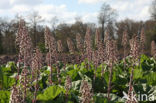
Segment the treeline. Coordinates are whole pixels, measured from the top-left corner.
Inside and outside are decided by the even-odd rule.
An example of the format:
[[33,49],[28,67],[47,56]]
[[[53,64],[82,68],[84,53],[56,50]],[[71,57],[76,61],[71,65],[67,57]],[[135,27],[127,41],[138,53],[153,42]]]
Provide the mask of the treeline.
[[[57,17],[53,17],[50,22],[48,22],[50,26],[50,32],[51,30],[53,36],[57,41],[61,40],[63,48],[63,52],[69,52],[68,47],[67,38],[70,38],[74,44],[73,45],[75,46],[75,50],[78,51],[78,48],[76,48],[76,37],[77,35],[81,35],[82,42],[84,39],[87,28],[90,28],[91,32],[92,40],[93,47],[95,47],[95,33],[98,28],[101,35],[100,36],[101,40],[104,40],[106,31],[108,31],[112,38],[116,39],[117,41],[118,47],[122,54],[123,48],[121,44],[123,32],[124,31],[126,30],[129,38],[132,38],[132,35],[135,34],[140,35],[141,29],[144,28],[146,39],[146,54],[150,53],[150,45],[152,40],[156,41],[156,15],[155,13],[156,9],[154,4],[156,4],[156,0],[154,0],[151,6],[151,19],[144,21],[135,21],[130,19],[126,19],[121,21],[116,20],[117,16],[117,12],[107,4],[105,2],[101,7],[101,11],[100,11],[98,16],[99,26],[95,26],[97,25],[91,21],[90,23],[84,23],[79,16],[75,19],[75,23],[72,24],[62,23],[57,22],[59,21]],[[12,54],[16,54],[19,52],[16,48],[16,36],[18,31],[19,23],[20,18],[16,17],[15,18],[11,20],[0,18],[0,53],[1,55],[5,54],[7,55]],[[30,15],[30,18],[26,18],[26,25],[28,28],[29,36],[30,34],[33,44],[34,47],[38,46],[41,50],[43,52],[45,52],[45,40],[44,36],[45,26],[44,24],[45,20],[43,20],[41,16],[36,12],[34,12],[34,13]]]
[[[115,35],[113,35],[114,39],[117,39],[118,43],[118,48],[119,46],[120,51],[122,51],[122,47],[121,44],[123,32],[126,28],[129,38],[131,38],[133,34],[138,34],[139,36],[142,27],[144,27],[146,38],[146,49],[148,54],[150,49],[150,44],[152,40],[155,40],[156,42],[156,21],[152,20],[148,20],[144,22],[140,22],[131,20],[129,19],[128,19],[118,22],[115,23],[116,27]],[[51,29],[51,31],[56,40],[61,40],[64,49],[63,51],[68,53],[67,38],[72,38],[70,39],[74,42],[75,48],[76,50],[76,35],[80,34],[83,41],[86,31],[86,30],[88,26],[91,30],[91,31],[93,42],[95,42],[94,37],[95,39],[95,32],[98,27],[99,30],[101,34],[101,28],[96,26],[94,23],[84,23],[81,21],[76,21],[76,22],[72,24],[68,24],[64,23],[57,25],[55,29]],[[15,40],[16,38],[18,26],[19,26],[18,21],[14,20],[8,21],[0,19],[0,54],[15,54],[19,51],[16,48]],[[45,51],[44,40],[44,34],[45,26],[38,24],[39,25],[35,25],[35,29],[33,25],[30,25],[28,26],[29,34],[31,37],[33,42],[33,46],[39,46],[39,47],[43,53]]]

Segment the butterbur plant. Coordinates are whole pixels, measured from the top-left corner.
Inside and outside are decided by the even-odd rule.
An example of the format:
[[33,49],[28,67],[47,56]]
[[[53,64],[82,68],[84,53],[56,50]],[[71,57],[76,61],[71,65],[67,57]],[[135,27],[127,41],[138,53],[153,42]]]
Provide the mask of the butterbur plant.
[[92,59],[95,66],[95,70],[96,69],[99,63],[98,54],[98,52],[97,51],[93,51],[93,55],[92,53],[93,57],[93,59]]
[[91,47],[91,41],[92,43],[91,38],[91,32],[90,28],[87,28],[87,29],[84,42],[86,43],[84,44],[86,51],[89,49],[91,49],[92,45]]
[[96,29],[95,40],[95,44],[96,46],[100,43],[98,42],[101,42],[99,29]]
[[[19,22],[18,32],[16,38],[16,44],[19,49],[20,45],[20,44],[23,33],[23,30],[25,26],[25,22],[22,18]],[[17,64],[17,72],[18,74],[16,78],[17,78],[16,83],[17,81],[19,77],[18,77],[20,74],[19,75],[20,71],[20,65],[22,62],[22,57],[20,51],[19,52]]]
[[[94,53],[93,58],[96,58],[95,62],[96,61],[96,65],[100,64],[100,63],[103,63],[105,61],[105,58],[106,58],[106,53],[105,53],[105,46],[101,39],[100,39],[100,32],[99,32],[99,29],[96,30],[96,34],[95,34],[95,43],[97,48],[96,53]],[[104,72],[102,67],[102,73],[101,73],[103,75],[103,72]],[[95,54],[97,54],[95,55]]]
[[31,39],[28,33],[27,29],[25,25],[25,22],[22,18],[19,23],[18,34],[17,32],[16,41],[16,45],[18,46],[19,50],[18,60],[17,64],[18,76],[19,74],[20,64],[23,63],[25,67],[26,66],[30,66],[29,64],[31,63],[32,51],[32,44]]
[[51,65],[52,67],[51,60],[52,62],[51,57],[51,53],[49,51],[46,55],[46,61],[48,65],[48,70],[50,70],[50,74],[48,78],[50,84],[51,86],[53,82],[52,81],[52,69]]
[[20,46],[19,44],[20,51],[19,52],[21,56],[19,57],[23,57],[22,60],[24,64],[25,67],[31,66],[30,63],[31,65],[32,55],[32,43],[31,39],[29,35],[26,27],[23,27],[22,38],[21,36]]
[[61,40],[58,40],[57,43],[57,49],[59,53],[62,53],[63,51],[63,46]]
[[71,39],[69,38],[67,38],[67,43],[70,54],[74,54],[75,51],[74,48],[75,50],[74,45]]
[[42,55],[38,48],[37,48],[35,53],[34,54],[32,61],[32,80],[35,81],[35,87],[34,85],[35,88],[33,101],[31,102],[36,103],[36,97],[39,85],[38,87],[38,81],[40,74],[40,70],[42,66]]
[[69,92],[72,86],[72,81],[70,77],[71,76],[67,76],[65,83],[66,95],[66,100],[68,100],[68,98]]
[[83,52],[83,47],[82,38],[80,34],[77,34],[76,37],[76,42],[77,46],[76,44],[78,50],[80,51],[78,52]]
[[141,29],[140,40],[140,53],[143,54],[145,53],[145,46],[146,40],[144,28]]
[[54,64],[57,60],[57,55],[58,57],[56,46],[56,42],[54,37],[52,36],[50,31],[48,27],[45,28],[45,34],[44,32],[45,38],[45,45],[48,50],[48,52],[46,56],[46,61],[48,65],[48,67],[50,70],[49,83],[52,84],[52,67],[51,67],[53,62]]
[[[97,51],[94,51],[92,52],[93,58],[92,60],[95,66],[95,72],[97,68],[99,63],[98,55]],[[94,73],[94,81],[96,78],[96,73]]]
[[51,58],[50,56],[51,60],[51,63],[55,63],[57,60],[57,55],[58,57],[57,53],[57,50],[56,41],[54,37],[52,35],[49,28],[47,27],[46,26],[44,34],[45,36],[45,45],[48,50],[49,54],[50,52]]
[[[21,95],[22,97],[22,101],[20,102],[23,102],[21,103],[26,102],[27,90],[28,90],[29,80],[29,75],[30,73],[28,69],[31,65],[32,55],[32,44],[31,39],[29,35],[26,27],[25,24],[24,20],[21,20],[19,24],[19,27],[18,34],[16,38],[16,42],[19,48],[19,60],[17,64],[18,70],[18,74],[19,76],[20,63],[23,63],[23,67],[20,77],[20,86],[19,90],[23,91]],[[15,92],[16,89],[15,86],[14,88],[13,86]]]
[[92,99],[93,94],[91,92],[91,87],[88,83],[88,82],[83,80],[80,87],[81,99],[81,103],[92,103],[93,99],[92,101],[93,97]]
[[35,50],[34,56],[33,54],[32,65],[32,75],[33,79],[32,77],[33,80],[38,78],[39,74],[40,74],[40,70],[42,66],[42,54],[38,48]]
[[110,35],[108,30],[106,30],[105,35],[103,39],[104,39],[104,40],[105,45],[110,38]]
[[102,64],[102,68],[101,77],[104,73],[103,64],[106,59],[106,55],[104,42],[103,44],[101,40],[98,42],[97,48],[97,52],[98,64]]
[[135,92],[134,94],[134,89],[132,85],[130,89],[129,87],[128,99],[129,98],[125,103],[138,103],[136,96]]
[[60,66],[60,62],[58,61],[56,64],[57,76],[58,81],[59,85],[61,83],[60,72],[60,68],[61,70]]
[[9,103],[24,103],[22,102],[23,98],[22,100],[22,94],[20,88],[15,86],[15,84],[12,88],[10,98]]
[[102,41],[99,41],[97,46],[97,50],[99,63],[104,63],[102,62],[106,60],[106,55],[104,42],[103,44]]
[[29,79],[28,75],[29,77],[28,65],[29,67],[31,63],[32,51],[32,44],[30,36],[29,37],[28,32],[26,28],[23,29],[23,34],[21,39],[22,39],[20,43],[20,54],[22,54],[23,58],[24,68],[21,73],[21,76],[20,83],[22,86],[22,90],[24,91],[23,94],[23,102],[27,101],[26,100],[27,91],[29,83]]
[[30,82],[30,78],[29,77],[30,73],[28,69],[24,68],[21,73],[20,84],[20,88],[21,88],[23,100],[21,101],[24,103],[26,102],[27,94],[28,89],[29,91],[30,84],[29,86]]
[[92,58],[92,51],[93,53],[92,48],[91,42],[92,44],[91,37],[91,32],[90,28],[87,28],[87,31],[85,36],[84,45],[86,55],[89,62],[91,62]]
[[123,60],[124,58],[124,69],[126,64],[126,63],[125,59],[126,61],[126,50],[128,43],[128,38],[127,31],[126,29],[123,33],[122,40],[122,44],[124,51],[124,55],[123,53],[124,57]]
[[113,51],[114,55],[114,60],[115,58],[114,62],[116,63],[117,62],[119,58],[118,59],[119,53],[117,45],[117,40],[113,40],[113,44],[114,52]]
[[156,45],[154,39],[151,43],[151,54],[155,59],[156,57]]
[[106,47],[107,59],[107,63],[109,67],[109,77],[108,88],[107,93],[107,97],[110,101],[111,84],[112,82],[113,66],[116,61],[117,63],[117,55],[116,50],[117,52],[116,48],[117,50],[116,46],[116,42],[113,40],[107,40],[106,43]]
[[134,96],[130,94],[132,94],[133,91],[134,93],[133,86],[133,78],[134,68],[137,64],[138,65],[139,50],[140,45],[139,44],[139,40],[137,39],[139,39],[137,35],[134,34],[132,39],[130,41],[131,53],[132,59],[133,57],[132,63],[132,65],[133,63],[131,72],[130,76],[129,87],[128,94],[128,98],[131,98],[133,99],[128,100],[127,101],[126,103],[137,103],[135,99],[134,99],[131,97]]
[[140,52],[140,48],[139,39],[138,35],[134,34],[131,40],[130,41],[130,46],[131,48],[130,53],[134,60],[135,62],[137,60],[140,54],[139,50]]
[[16,41],[16,45],[19,46],[21,40],[20,40],[22,36],[23,30],[24,25],[25,27],[25,22],[22,18],[19,22],[18,33],[17,31]]
[[71,76],[67,76],[65,83],[65,87],[67,92],[69,92],[70,88],[71,90],[72,85],[72,81],[70,77]]

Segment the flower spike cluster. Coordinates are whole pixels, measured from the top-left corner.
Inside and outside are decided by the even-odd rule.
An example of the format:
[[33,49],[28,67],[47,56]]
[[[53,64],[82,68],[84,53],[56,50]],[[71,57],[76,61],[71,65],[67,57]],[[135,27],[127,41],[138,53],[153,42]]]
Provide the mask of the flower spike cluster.
[[156,57],[156,45],[155,41],[152,41],[151,44],[151,54],[155,59]]
[[74,51],[75,47],[74,49],[74,44],[70,38],[67,38],[67,43],[69,50],[70,54],[74,54],[75,50]]
[[78,52],[83,52],[83,47],[82,38],[80,34],[77,34],[76,37],[77,49],[80,51]]
[[91,103],[92,99],[91,87],[89,85],[87,81],[83,81],[80,88],[81,93],[81,97],[82,101],[81,103]]

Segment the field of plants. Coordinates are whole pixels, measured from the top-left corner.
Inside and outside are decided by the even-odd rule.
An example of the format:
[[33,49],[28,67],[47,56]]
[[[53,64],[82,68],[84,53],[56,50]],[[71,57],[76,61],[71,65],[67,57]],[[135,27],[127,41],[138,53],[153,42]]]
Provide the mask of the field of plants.
[[[90,29],[88,28],[86,33],[84,43],[83,43],[79,34],[76,38],[78,52],[74,52],[74,44],[70,38],[67,39],[67,42],[69,50],[69,54],[73,55],[75,54],[79,55],[73,60],[67,60],[66,56],[62,56],[62,48],[61,41],[56,41],[52,35],[48,27],[45,28],[45,39],[46,53],[42,53],[38,47],[33,49],[31,40],[26,26],[24,20],[20,20],[19,27],[16,39],[16,44],[18,48],[19,53],[17,62],[8,62],[5,66],[5,64],[0,66],[0,103],[155,103],[156,101],[156,46],[154,41],[152,41],[151,46],[151,56],[146,56],[144,52],[145,47],[144,42],[145,42],[144,29],[142,29],[140,36],[134,35],[129,41],[127,35],[126,30],[124,31],[123,36],[122,44],[125,52],[128,46],[130,46],[130,51],[127,55],[124,51],[123,57],[119,56],[118,50],[117,46],[116,41],[109,36],[109,32],[107,32],[103,41],[100,40],[99,33],[97,29],[95,43],[96,47],[92,47],[91,35],[90,34]],[[62,57],[60,60],[60,55]]]

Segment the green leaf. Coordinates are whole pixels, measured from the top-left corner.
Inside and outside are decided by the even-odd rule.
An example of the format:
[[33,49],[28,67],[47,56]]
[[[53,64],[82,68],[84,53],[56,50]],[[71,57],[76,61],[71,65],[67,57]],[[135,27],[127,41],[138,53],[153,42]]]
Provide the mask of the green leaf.
[[134,77],[134,79],[138,79],[143,77],[143,73],[141,69],[134,69],[133,79]]
[[148,84],[151,85],[156,85],[156,72],[151,72],[143,77],[145,78],[143,79],[146,79]]
[[5,71],[10,71],[15,72],[17,70],[16,67],[15,63],[13,62],[8,62],[6,66]]
[[9,103],[10,93],[11,92],[7,91],[1,90],[0,93],[0,103]]
[[12,78],[8,76],[3,74],[2,76],[1,74],[2,78],[1,79],[3,80],[0,80],[2,82],[0,82],[2,86],[3,89],[8,89],[13,85],[14,85],[16,81],[15,78]]
[[78,81],[74,81],[73,80],[72,85],[73,90],[79,90],[81,83],[82,80],[76,80]]
[[55,86],[51,86],[49,87],[44,90],[43,94],[39,94],[37,97],[37,100],[42,101],[49,101],[55,99],[61,92],[65,93],[65,89],[60,86],[54,85]]

